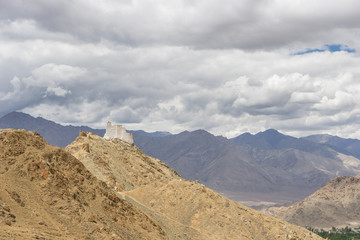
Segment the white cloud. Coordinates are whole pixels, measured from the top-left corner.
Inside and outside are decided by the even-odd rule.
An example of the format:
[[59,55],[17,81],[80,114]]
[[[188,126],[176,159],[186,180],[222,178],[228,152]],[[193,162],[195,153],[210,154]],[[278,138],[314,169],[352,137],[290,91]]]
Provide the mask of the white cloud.
[[64,89],[60,87],[49,87],[46,89],[46,93],[44,97],[46,97],[54,95],[60,97],[65,97],[66,95],[71,94],[71,91]]
[[22,83],[20,79],[19,78],[15,76],[10,82],[13,88],[13,90],[9,92],[0,92],[1,95],[0,99],[1,101],[10,100],[14,97],[20,92]]
[[36,116],[40,116],[45,118],[51,120],[64,124],[70,124],[79,123],[79,125],[89,125],[96,126],[97,123],[102,123],[98,126],[102,126],[107,120],[101,117],[109,112],[106,101],[97,100],[99,101],[90,102],[86,101],[79,103],[71,103],[59,105],[60,104],[50,102],[46,102],[31,106],[25,107],[22,111],[26,113],[35,115]]
[[[226,3],[216,0],[187,1],[183,0],[167,1],[92,1],[78,0],[69,2],[36,0],[32,4],[18,0],[0,1],[0,8],[4,10],[0,17],[0,95],[1,115],[14,110],[23,110],[36,116],[40,115],[62,123],[85,124],[100,127],[109,119],[125,123],[131,128],[149,130],[169,130],[175,132],[200,128],[231,137],[246,131],[255,132],[271,127],[296,135],[326,131],[344,136],[360,137],[359,124],[360,61],[359,57],[360,45],[360,1],[350,0],[339,3],[335,1],[271,1],[231,0]],[[356,53],[323,51],[300,55],[293,54],[308,49],[324,49],[326,44],[340,44],[356,50]]]
[[37,68],[32,71],[32,76],[23,80],[27,85],[36,86],[49,86],[53,87],[62,84],[66,84],[70,82],[75,81],[80,78],[86,73],[86,69],[81,68],[79,67],[75,67],[67,65],[61,65],[50,63],[41,66]]

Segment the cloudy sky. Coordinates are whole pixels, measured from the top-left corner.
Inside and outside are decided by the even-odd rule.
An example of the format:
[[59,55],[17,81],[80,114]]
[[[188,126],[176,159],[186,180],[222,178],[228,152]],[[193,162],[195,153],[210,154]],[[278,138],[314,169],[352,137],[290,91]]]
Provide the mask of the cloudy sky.
[[303,136],[316,133],[326,133],[347,137],[360,138],[360,1],[356,0],[255,0],[103,0],[71,0],[66,1],[50,0],[0,0],[0,117],[12,111],[21,111],[65,124],[82,125],[104,128],[107,120],[123,124],[129,129],[158,130],[176,133],[185,130],[205,129],[216,135],[233,137],[245,132],[255,133],[270,128],[295,136]]

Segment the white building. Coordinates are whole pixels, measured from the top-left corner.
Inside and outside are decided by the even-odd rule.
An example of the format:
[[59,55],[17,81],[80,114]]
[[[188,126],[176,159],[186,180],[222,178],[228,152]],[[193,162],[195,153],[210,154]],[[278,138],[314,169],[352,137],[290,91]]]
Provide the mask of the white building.
[[131,144],[133,144],[133,137],[132,133],[130,133],[126,132],[126,129],[121,125],[112,125],[112,124],[109,120],[107,123],[106,132],[104,136],[104,139],[109,140],[113,138],[118,138]]

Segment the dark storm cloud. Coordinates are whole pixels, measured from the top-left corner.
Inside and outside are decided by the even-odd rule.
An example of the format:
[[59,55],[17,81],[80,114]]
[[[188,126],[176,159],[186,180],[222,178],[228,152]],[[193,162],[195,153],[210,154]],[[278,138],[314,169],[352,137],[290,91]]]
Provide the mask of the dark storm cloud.
[[342,2],[314,1],[252,1],[248,0],[242,1],[233,0],[223,4],[216,0],[191,2],[178,0],[174,1],[80,1],[56,1],[38,0],[34,1],[15,0],[11,1],[2,1],[1,6],[4,10],[1,15],[3,20],[17,21],[21,19],[33,19],[36,25],[48,31],[66,33],[83,41],[93,41],[97,42],[104,39],[131,46],[148,45],[182,45],[200,48],[221,48],[259,49],[276,48],[296,42],[311,41],[318,42],[324,35],[333,37],[331,41],[342,40],[337,34],[345,29],[358,29],[360,24],[358,14],[360,2],[348,0]]

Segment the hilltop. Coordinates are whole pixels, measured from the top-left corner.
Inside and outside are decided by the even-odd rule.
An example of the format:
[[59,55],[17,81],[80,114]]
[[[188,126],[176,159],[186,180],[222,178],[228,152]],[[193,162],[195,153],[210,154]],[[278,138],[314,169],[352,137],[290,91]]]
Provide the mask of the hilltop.
[[96,134],[80,132],[80,136],[75,139],[76,140],[66,147],[66,151],[70,153],[82,162],[89,171],[100,180],[105,182],[116,191],[127,191],[152,182],[162,182],[177,179],[182,179],[178,173],[159,160],[144,154],[140,149],[133,145],[119,139],[106,140]]

